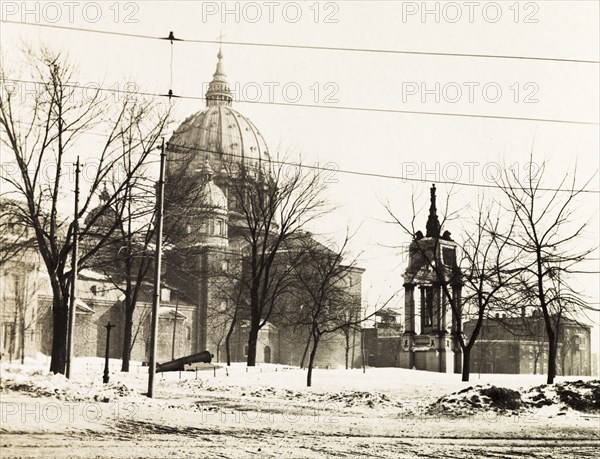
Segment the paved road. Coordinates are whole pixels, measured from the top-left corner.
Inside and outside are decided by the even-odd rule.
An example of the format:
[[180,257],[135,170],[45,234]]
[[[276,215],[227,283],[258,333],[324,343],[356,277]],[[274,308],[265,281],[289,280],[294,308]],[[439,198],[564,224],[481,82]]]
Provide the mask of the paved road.
[[540,458],[582,459],[596,457],[600,447],[600,440],[566,439],[528,439],[472,438],[468,439],[444,438],[412,438],[389,436],[352,436],[348,435],[285,431],[245,428],[221,430],[197,428],[173,428],[144,422],[140,423],[123,423],[112,433],[87,432],[59,433],[2,433],[0,457],[5,458],[128,458],[132,457],[155,458],[246,458],[250,457],[263,458],[395,458],[399,459],[420,458],[451,458],[460,459],[503,458],[507,459]]
[[600,419],[594,417],[577,421],[564,416],[551,419],[509,417],[475,421],[471,418],[457,419],[427,419],[404,417],[376,411],[350,414],[325,412],[292,418],[292,413],[245,411],[230,411],[226,418],[217,411],[172,408],[161,409],[138,402],[133,411],[130,404],[76,403],[19,395],[3,394],[0,400],[0,458],[7,458],[203,458],[275,458],[280,459],[311,458],[379,458],[410,459],[414,458],[495,459],[551,458],[572,459],[596,458],[600,447]]

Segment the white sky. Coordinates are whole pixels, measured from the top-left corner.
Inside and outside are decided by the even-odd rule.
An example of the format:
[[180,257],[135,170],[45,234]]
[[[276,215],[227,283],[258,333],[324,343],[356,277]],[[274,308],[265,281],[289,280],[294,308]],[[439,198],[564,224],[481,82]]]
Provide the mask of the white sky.
[[[410,197],[417,192],[424,207],[416,222],[424,229],[429,183],[446,179],[488,184],[497,164],[513,164],[522,169],[532,148],[537,161],[549,161],[548,186],[577,163],[582,181],[598,171],[599,126],[320,109],[234,102],[234,107],[255,122],[272,149],[291,152],[292,160],[300,155],[306,164],[334,163],[338,168],[425,178],[426,184],[336,174],[328,192],[337,209],[315,231],[331,235],[341,234],[347,226],[359,229],[354,244],[363,254],[365,294],[370,304],[400,288],[405,262],[397,251],[383,246],[406,244],[409,238],[396,228],[378,221],[386,216],[379,201],[388,199],[403,219],[410,219]],[[173,31],[177,38],[211,40],[242,41],[337,47],[546,57],[599,60],[599,3],[594,1],[549,1],[527,2],[477,2],[470,22],[468,2],[427,2],[427,8],[441,10],[438,22],[432,13],[423,19],[419,13],[403,18],[403,13],[422,6],[422,2],[383,1],[303,2],[271,2],[274,14],[269,19],[269,2],[226,3],[231,13],[222,18],[225,2],[72,2],[30,3],[2,1],[2,20],[35,22],[161,36]],[[241,97],[255,98],[255,87],[262,88],[262,101],[269,101],[269,85],[275,85],[272,100],[286,102],[282,87],[289,83],[288,97],[294,97],[293,86],[303,93],[298,103],[539,118],[599,122],[599,66],[594,64],[334,51],[223,45],[225,69],[231,84],[241,89]],[[65,50],[80,67],[79,83],[122,88],[125,82],[134,81],[141,91],[165,93],[169,90],[170,42],[93,34],[1,23],[1,46],[7,63],[16,64],[22,42]],[[179,42],[174,47],[173,93],[201,97],[214,71],[218,44]],[[590,194],[580,201],[581,218],[593,218],[585,243],[598,243],[598,194]],[[597,307],[599,300],[598,275],[587,274],[575,280]],[[437,102],[432,94],[423,102],[420,95],[403,95],[403,88],[435,88],[436,82],[450,91]],[[476,203],[478,188],[454,187],[453,208]],[[176,113],[179,121],[204,107],[202,100],[178,100]],[[485,99],[481,88],[488,84],[503,91],[497,102]],[[448,229],[460,240],[460,224],[454,221]],[[456,86],[463,88],[462,98],[452,104]],[[450,187],[439,185],[439,196],[443,200]],[[337,102],[323,102],[333,88]],[[476,85],[470,102],[467,84]],[[457,6],[463,17],[453,24]],[[534,104],[522,100],[533,91]],[[492,22],[497,10],[503,14],[497,22]],[[590,187],[598,190],[598,175]],[[596,260],[587,269],[599,270]],[[299,10],[302,18],[291,22]],[[261,20],[252,22],[260,10]]]

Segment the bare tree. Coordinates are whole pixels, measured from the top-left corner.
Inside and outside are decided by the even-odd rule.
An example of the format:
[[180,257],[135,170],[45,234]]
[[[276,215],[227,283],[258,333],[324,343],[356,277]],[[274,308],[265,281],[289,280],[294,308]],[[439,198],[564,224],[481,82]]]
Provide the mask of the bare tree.
[[[319,345],[325,337],[335,334],[341,334],[344,328],[355,327],[361,322],[360,299],[348,287],[347,282],[354,273],[355,260],[344,264],[343,259],[347,256],[348,234],[340,247],[329,248],[319,243],[309,234],[303,234],[288,241],[288,246],[293,245],[288,251],[293,254],[294,275],[297,285],[296,293],[304,299],[305,306],[299,320],[309,329],[309,340],[310,350],[307,375],[307,386],[312,386],[312,374]],[[354,321],[350,321],[347,317],[355,317]]]
[[[133,319],[139,297],[147,285],[147,280],[152,273],[154,260],[153,250],[155,221],[154,182],[145,175],[143,170],[138,170],[130,185],[113,205],[114,221],[109,221],[109,226],[115,225],[116,229],[107,245],[103,248],[101,256],[96,257],[96,263],[104,273],[123,294],[125,324],[123,338],[122,363],[122,371],[129,371],[130,356],[135,342],[134,326]],[[199,233],[187,230],[190,221],[200,221],[213,209],[206,201],[205,191],[206,177],[199,177],[196,170],[191,173],[185,169],[169,170],[168,182],[169,186],[165,191],[165,208],[168,216],[165,220],[163,234],[163,243],[168,248],[169,256],[165,261],[165,265],[169,265],[173,257],[179,260],[196,255]],[[131,147],[135,139],[130,131],[124,135],[123,143],[124,149],[122,171],[126,174],[132,173],[132,156]],[[118,184],[112,183],[111,186],[114,190]]]
[[[17,212],[20,203],[11,199],[3,199],[3,192],[0,196],[0,268],[7,263],[21,257],[31,249],[35,249],[36,240],[33,233],[30,228],[18,219]],[[4,164],[2,169],[9,174],[13,171],[6,171],[8,164]]]
[[242,261],[242,274],[243,296],[247,298],[249,322],[248,351],[247,366],[254,366],[256,362],[256,349],[259,330],[269,321],[279,297],[285,294],[292,267],[287,256],[282,254],[283,245],[292,235],[297,234],[324,211],[324,202],[322,198],[324,183],[319,175],[305,172],[301,167],[291,169],[285,165],[283,161],[266,161],[259,163],[231,163],[226,165],[230,179],[227,186],[240,216],[237,222],[229,222],[237,226],[238,233],[244,242]]
[[[514,300],[514,292],[511,288],[516,282],[518,271],[513,269],[514,264],[519,257],[519,252],[508,245],[506,238],[511,236],[514,231],[515,219],[507,219],[498,206],[493,203],[485,207],[481,199],[470,232],[467,228],[463,233],[465,237],[461,246],[463,255],[460,265],[463,275],[463,302],[460,308],[462,312],[462,321],[471,316],[475,323],[470,334],[461,346],[463,356],[462,367],[462,381],[468,381],[470,373],[470,362],[471,352],[478,338],[488,311],[497,304],[511,304]],[[507,224],[501,224],[505,219]]]
[[548,366],[547,383],[552,384],[556,375],[556,366],[558,339],[561,321],[566,312],[567,298],[577,307],[583,307],[581,300],[577,300],[578,294],[567,281],[569,276],[579,270],[580,265],[595,248],[585,247],[584,238],[588,222],[578,219],[575,212],[579,203],[579,199],[585,191],[589,181],[581,186],[577,186],[576,169],[570,174],[563,175],[561,180],[553,183],[552,189],[545,189],[542,184],[546,168],[546,163],[534,164],[532,154],[524,178],[519,177],[516,171],[507,168],[498,184],[508,201],[508,208],[516,217],[517,232],[506,238],[508,244],[517,249],[522,255],[519,259],[519,267],[522,277],[522,292],[525,297],[533,300],[542,313],[548,344]]
[[244,287],[241,277],[241,263],[231,263],[231,261],[239,261],[230,259],[225,269],[220,270],[219,275],[213,281],[217,291],[217,297],[220,301],[219,308],[211,308],[208,319],[209,323],[214,322],[218,331],[216,340],[217,352],[223,342],[225,349],[227,366],[231,366],[232,357],[231,348],[231,341],[233,334],[238,326],[242,311],[247,309],[247,305],[242,302],[246,299],[243,297]]
[[348,369],[354,365],[354,357],[352,351],[355,345],[356,334],[360,332],[360,327],[357,320],[361,315],[354,309],[343,311],[341,318],[341,331],[344,337],[345,357],[345,369]]
[[[24,201],[15,208],[15,215],[35,232],[36,245],[47,271],[53,296],[52,307],[53,337],[50,371],[64,374],[66,361],[67,322],[69,306],[69,293],[72,276],[68,266],[74,238],[74,221],[62,215],[61,202],[70,200],[69,177],[71,167],[81,147],[82,137],[94,129],[103,129],[106,134],[96,153],[89,144],[82,155],[93,167],[86,167],[85,186],[81,194],[78,219],[88,216],[80,228],[79,236],[83,241],[110,211],[112,204],[123,194],[155,148],[165,126],[167,114],[158,114],[149,102],[128,97],[116,104],[104,98],[101,91],[88,91],[84,97],[78,97],[76,86],[70,82],[76,81],[75,69],[62,55],[43,49],[40,53],[29,53],[31,76],[40,82],[35,94],[28,94],[26,101],[20,100],[15,83],[3,69],[1,73],[0,115],[1,141],[15,160],[17,173],[6,178],[14,193]],[[100,185],[115,172],[123,157],[122,141],[129,130],[137,132],[135,143],[129,148],[138,152],[130,170],[121,176],[114,191],[91,213]],[[92,243],[83,244],[78,266],[83,269],[87,263],[110,238],[116,228],[116,224],[104,229],[103,234]]]

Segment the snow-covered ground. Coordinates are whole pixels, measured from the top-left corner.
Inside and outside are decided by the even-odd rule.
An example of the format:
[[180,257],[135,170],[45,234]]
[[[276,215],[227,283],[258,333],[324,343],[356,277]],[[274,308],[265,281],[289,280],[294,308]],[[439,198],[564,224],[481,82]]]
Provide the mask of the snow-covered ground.
[[111,378],[109,384],[102,384],[103,360],[94,358],[76,359],[71,381],[59,375],[48,375],[48,358],[41,356],[22,365],[4,363],[0,366],[2,457],[165,457],[327,457],[587,457],[594,457],[600,442],[600,382],[587,378],[567,378],[575,383],[559,377],[555,387],[544,386],[545,377],[540,375],[472,375],[469,383],[460,382],[460,375],[389,368],[314,370],[312,388],[306,388],[306,370],[278,365],[244,366],[203,365],[199,370],[157,374],[154,399],[147,398],[147,369],[135,362],[128,373],[120,373],[118,361],[111,361]]

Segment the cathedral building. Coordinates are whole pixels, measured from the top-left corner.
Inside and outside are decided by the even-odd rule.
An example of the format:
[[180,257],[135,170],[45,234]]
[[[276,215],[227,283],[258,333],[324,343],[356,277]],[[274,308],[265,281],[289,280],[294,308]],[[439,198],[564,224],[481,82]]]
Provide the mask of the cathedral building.
[[[219,50],[216,70],[206,92],[206,106],[200,111],[190,116],[175,130],[167,145],[167,174],[165,182],[165,219],[180,228],[173,231],[182,235],[174,244],[173,257],[166,256],[167,261],[166,282],[184,292],[189,301],[199,306],[192,319],[194,332],[192,347],[194,353],[207,349],[220,360],[225,359],[225,341],[229,341],[231,359],[239,361],[246,361],[249,320],[248,308],[240,304],[247,300],[241,297],[235,285],[244,274],[241,261],[247,251],[247,242],[243,232],[248,231],[243,206],[247,197],[240,193],[240,183],[249,176],[254,184],[260,183],[261,174],[267,174],[271,157],[267,143],[258,128],[246,117],[233,108],[233,95],[224,70],[223,55]],[[297,365],[302,362],[308,331],[289,326],[289,314],[293,302],[288,295],[288,301],[281,299],[258,335],[257,362],[275,362]],[[323,366],[337,366],[345,363],[349,339],[339,335],[323,343],[317,358],[317,364]],[[354,301],[348,307],[354,310],[361,308],[362,268],[352,268],[345,281]],[[194,210],[182,217],[178,204],[186,197],[181,195],[194,196],[190,207]],[[360,359],[360,335],[354,330],[350,355]]]
[[[233,108],[233,96],[223,68],[223,54],[219,51],[216,70],[206,92],[206,107],[186,119],[174,132],[167,144],[166,160],[163,266],[158,325],[157,361],[161,362],[207,350],[220,362],[224,361],[227,342],[232,361],[246,362],[248,350],[249,311],[239,283],[245,276],[243,259],[248,256],[247,225],[242,208],[250,199],[246,186],[250,180],[259,186],[267,180],[270,153],[265,139],[253,123]],[[0,266],[0,294],[2,301],[0,320],[0,358],[15,360],[23,355],[50,354],[52,339],[52,294],[47,277],[33,248],[19,257]],[[125,293],[123,267],[118,255],[124,243],[118,238],[102,247],[95,264],[80,270],[76,295],[75,356],[104,356],[107,322],[116,325],[110,336],[110,358],[121,358],[125,333]],[[305,324],[300,326],[289,319],[303,310],[302,293],[297,292],[279,297],[269,317],[262,318],[263,325],[258,337],[256,363],[305,364],[309,329]],[[131,360],[145,362],[149,360],[152,295],[152,264],[145,281],[141,282],[132,316]],[[359,327],[352,326],[321,341],[315,362],[316,366],[329,367],[358,364],[361,358],[361,339]],[[344,306],[350,317],[361,318],[362,268],[351,267],[342,281],[347,300]],[[117,212],[103,212],[95,232],[100,238],[113,225]],[[280,263],[297,249],[287,244]],[[303,233],[297,237],[310,239],[312,244],[320,245],[309,233]],[[105,191],[99,196],[101,205],[106,205],[107,197]]]

